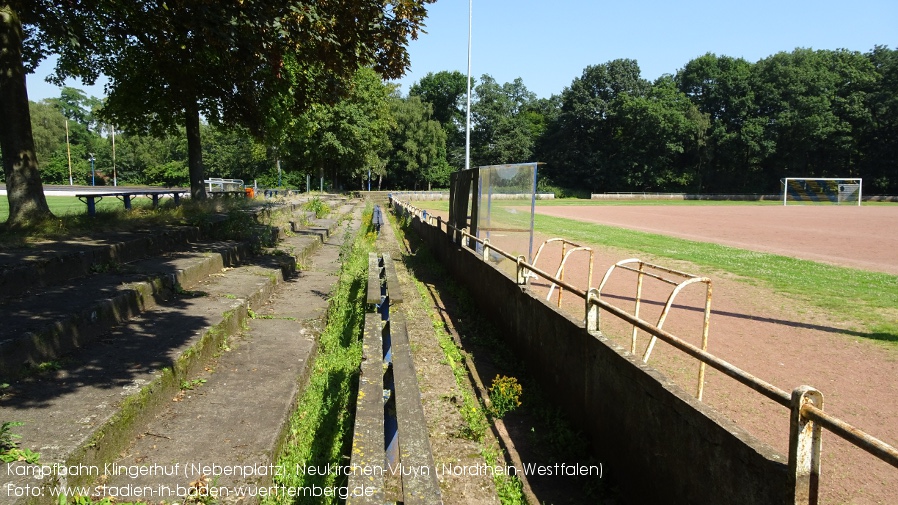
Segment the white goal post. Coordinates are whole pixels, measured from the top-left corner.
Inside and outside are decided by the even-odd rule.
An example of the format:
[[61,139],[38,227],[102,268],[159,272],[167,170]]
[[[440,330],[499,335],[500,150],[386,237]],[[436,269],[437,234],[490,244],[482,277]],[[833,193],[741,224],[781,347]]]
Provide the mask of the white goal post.
[[861,206],[862,196],[862,178],[781,178],[783,205],[796,204],[834,204],[838,205],[845,204]]

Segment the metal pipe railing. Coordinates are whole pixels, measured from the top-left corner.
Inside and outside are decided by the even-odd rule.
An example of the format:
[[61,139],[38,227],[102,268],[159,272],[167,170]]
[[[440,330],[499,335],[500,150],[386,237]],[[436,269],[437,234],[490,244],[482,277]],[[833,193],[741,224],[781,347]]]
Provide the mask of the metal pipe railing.
[[810,404],[805,404],[801,409],[801,416],[817,423],[843,439],[855,445],[894,467],[898,469],[898,449],[872,436],[848,423],[841,420]]

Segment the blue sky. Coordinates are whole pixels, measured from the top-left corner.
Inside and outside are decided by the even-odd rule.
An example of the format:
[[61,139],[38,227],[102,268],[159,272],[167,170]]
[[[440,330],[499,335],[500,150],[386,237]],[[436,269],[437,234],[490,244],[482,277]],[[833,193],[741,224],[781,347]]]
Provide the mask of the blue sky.
[[[898,0],[778,0],[752,0],[740,2],[703,0],[684,2],[641,0],[606,2],[595,0],[560,0],[536,2],[531,0],[473,0],[472,73],[476,78],[486,72],[502,84],[520,77],[529,90],[541,98],[559,93],[588,66],[622,58],[634,59],[639,63],[643,77],[652,80],[666,73],[674,73],[689,61],[708,52],[756,61],[778,52],[803,47],[818,49],[846,49],[866,52],[878,44],[898,48]],[[467,69],[468,0],[439,0],[428,7],[427,32],[410,44],[411,70],[400,82],[403,91],[430,72]],[[42,81],[48,70],[41,69],[29,78],[29,98],[34,101],[59,95],[59,89]],[[102,86],[90,88],[71,82],[92,96],[103,97]]]

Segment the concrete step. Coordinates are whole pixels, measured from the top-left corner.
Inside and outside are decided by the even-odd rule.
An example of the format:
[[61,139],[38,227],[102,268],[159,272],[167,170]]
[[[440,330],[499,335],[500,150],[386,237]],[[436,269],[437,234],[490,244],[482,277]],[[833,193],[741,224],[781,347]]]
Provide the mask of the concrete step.
[[[188,252],[138,263],[141,276],[153,271],[153,265],[163,269],[163,278],[172,278],[172,286],[180,279],[189,289],[174,289],[172,297],[153,298],[152,308],[93,336],[92,342],[72,351],[44,371],[13,380],[0,390],[0,420],[26,423],[13,431],[21,435],[20,446],[41,452],[41,465],[77,465],[106,475],[108,464],[135,438],[155,436],[146,426],[176,400],[191,395],[182,391],[182,385],[199,385],[202,374],[208,373],[216,356],[230,347],[228,341],[247,328],[249,311],[261,310],[276,288],[295,282],[298,290],[304,284],[294,279],[285,284],[285,265],[295,265],[294,255],[301,261],[309,261],[311,250],[320,245],[317,238],[293,236],[284,245],[288,253],[262,255],[248,264],[229,268],[223,263],[208,263],[208,258],[222,255],[203,251],[204,262]],[[56,503],[48,497],[52,485],[68,486],[94,484],[97,475],[50,475],[35,479],[32,465],[14,463],[3,471],[11,487],[0,491],[0,503]],[[92,276],[87,290],[99,290],[105,296],[111,288],[103,286],[103,275]],[[314,339],[297,339],[294,353],[307,354],[313,349]],[[30,484],[41,496],[10,496],[9,490],[25,491]],[[278,350],[278,339],[289,338],[276,326],[270,345]],[[303,368],[293,369],[285,365],[275,367],[301,377]],[[71,292],[55,295],[67,301],[78,297]],[[260,323],[260,327],[283,325],[285,321]],[[180,261],[205,266],[184,266]],[[234,368],[243,377],[242,367]]]
[[[221,232],[220,226],[227,218],[226,214],[210,215],[207,222],[201,226],[170,226],[140,230],[103,232],[87,237],[77,237],[59,240],[45,240],[31,243],[25,248],[0,249],[0,301],[13,297],[27,295],[32,292],[41,292],[47,288],[66,284],[73,280],[109,270],[121,265],[167,253],[188,250],[193,244],[210,241],[212,237]],[[269,220],[281,213],[293,213],[302,203],[297,200],[271,205],[247,208],[245,212],[251,214],[259,224]]]
[[250,249],[246,244],[233,242],[211,242],[190,245],[180,251],[123,265],[117,264],[112,270],[85,277],[66,285],[50,287],[26,296],[5,300],[0,306],[4,315],[0,331],[0,378],[7,380],[29,372],[42,363],[54,360],[77,348],[85,346],[110,328],[168,299],[181,289],[189,289],[201,279],[224,268],[236,265],[248,258]]
[[[129,486],[153,488],[161,494],[154,499],[178,500],[177,489],[185,490],[205,476],[207,485],[215,487],[219,504],[257,502],[241,493],[253,495],[255,489],[271,485],[278,454],[287,435],[288,421],[313,365],[318,336],[324,327],[329,295],[337,281],[340,269],[340,250],[346,229],[356,230],[360,221],[360,211],[354,220],[338,228],[331,238],[316,251],[307,268],[296,278],[281,285],[270,301],[254,311],[256,317],[248,321],[249,329],[231,342],[231,349],[216,360],[214,370],[204,375],[205,383],[185,396],[182,401],[172,403],[149,423],[147,430],[152,436],[139,437],[114,464],[128,468],[157,463],[170,471],[140,476],[118,475],[108,478],[104,484],[115,490]],[[181,465],[179,475],[173,477],[171,461]]]
[[26,249],[0,250],[0,300],[22,295],[63,284],[73,279],[88,276],[114,265],[127,263],[187,247],[191,244],[204,240],[204,235],[200,228],[183,226],[156,230],[147,230],[103,233],[89,238],[81,237],[65,240],[36,242]]
[[[196,279],[227,266],[233,266],[248,257],[255,245],[231,242],[189,242],[203,234],[187,232],[199,230],[176,228],[173,232],[164,229],[138,233],[114,233],[81,242],[71,241],[62,246],[51,247],[33,255],[6,251],[3,258],[7,282],[29,274],[42,281],[22,284],[35,287],[7,291],[18,296],[0,297],[0,307],[6,315],[5,324],[0,327],[0,379],[15,378],[44,362],[51,361],[74,349],[85,345],[112,326],[150,308],[179,289],[188,288]],[[272,221],[272,216],[293,211],[293,205],[285,204],[277,206],[247,209],[257,220]],[[267,242],[275,242],[285,235],[284,229],[260,224],[254,235],[268,234]],[[73,272],[69,277],[54,274],[62,264],[72,264]],[[327,233],[316,226],[314,233]],[[213,229],[205,235],[216,234]]]

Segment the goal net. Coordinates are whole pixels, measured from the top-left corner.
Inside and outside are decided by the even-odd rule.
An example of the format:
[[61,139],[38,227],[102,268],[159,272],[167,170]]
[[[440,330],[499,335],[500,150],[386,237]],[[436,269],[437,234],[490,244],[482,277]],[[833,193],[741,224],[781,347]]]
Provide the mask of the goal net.
[[796,204],[824,204],[861,205],[862,187],[862,178],[783,178],[781,182],[783,201],[783,205]]

